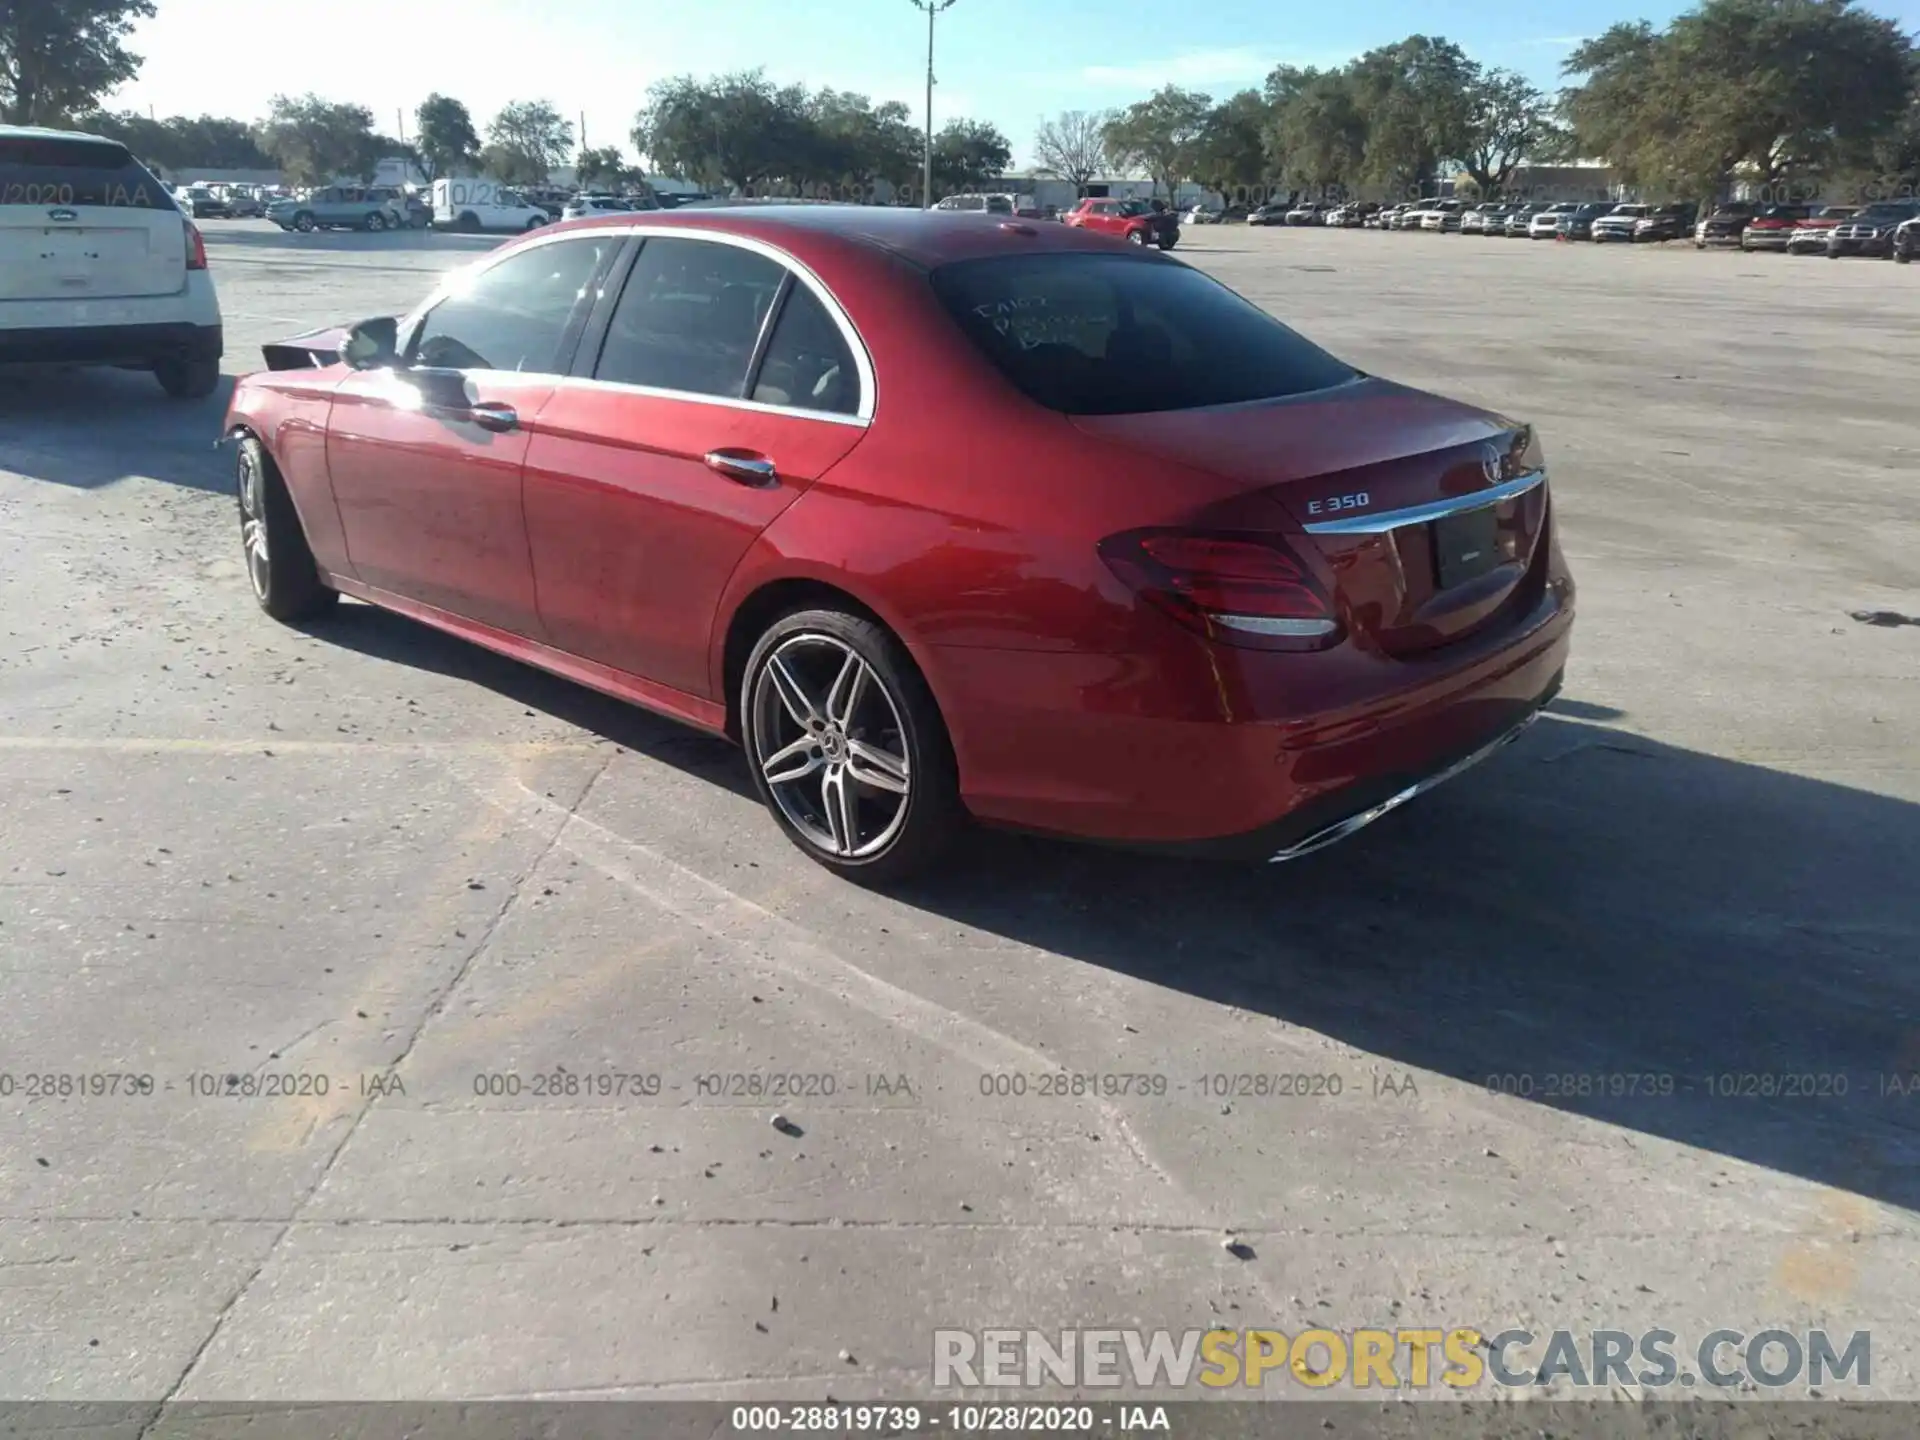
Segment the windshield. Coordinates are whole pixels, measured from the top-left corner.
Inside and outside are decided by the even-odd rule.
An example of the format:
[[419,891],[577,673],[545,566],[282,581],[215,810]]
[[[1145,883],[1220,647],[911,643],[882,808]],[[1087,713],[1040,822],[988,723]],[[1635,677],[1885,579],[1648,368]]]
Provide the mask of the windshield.
[[937,297],[979,351],[1024,394],[1045,407],[1068,414],[1107,415],[1197,408],[1281,397],[1325,389],[1352,380],[1357,372],[1209,277],[1176,261],[1147,256],[1070,253],[959,262],[935,270],[930,278]]

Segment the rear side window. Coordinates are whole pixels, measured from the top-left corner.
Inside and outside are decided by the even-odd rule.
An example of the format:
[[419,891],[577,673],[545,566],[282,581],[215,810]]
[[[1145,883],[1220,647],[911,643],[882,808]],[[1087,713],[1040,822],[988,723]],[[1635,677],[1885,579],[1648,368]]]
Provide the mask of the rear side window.
[[846,415],[857,413],[861,386],[855,363],[842,332],[809,287],[797,283],[791,287],[773,329],[751,398],[757,402]]
[[1198,408],[1289,396],[1331,388],[1353,379],[1357,372],[1214,280],[1178,262],[1147,256],[1071,253],[966,261],[938,268],[930,278],[938,297],[978,350],[1026,396],[1049,409],[1068,414],[1110,415]]
[[166,211],[177,208],[167,189],[120,144],[99,140],[34,136],[0,137],[0,205],[48,206],[98,206]]
[[741,398],[761,329],[785,275],[784,268],[769,258],[743,248],[705,240],[655,237],[645,241],[614,311],[594,376],[603,381],[737,399]]

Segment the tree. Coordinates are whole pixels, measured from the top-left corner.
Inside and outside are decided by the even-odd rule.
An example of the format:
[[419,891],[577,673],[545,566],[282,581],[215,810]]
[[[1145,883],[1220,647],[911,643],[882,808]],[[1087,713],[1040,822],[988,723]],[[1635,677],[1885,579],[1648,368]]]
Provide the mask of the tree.
[[1245,90],[1208,112],[1194,146],[1193,175],[1221,194],[1230,194],[1235,188],[1257,187],[1267,178],[1269,167],[1263,136],[1270,118],[1268,108],[1259,91]]
[[1572,52],[1562,68],[1583,80],[1563,93],[1561,108],[1581,149],[1603,156],[1629,180],[1711,197],[1738,172],[1764,183],[1846,167],[1882,147],[1902,127],[1915,91],[1914,45],[1893,22],[1855,8],[1851,0],[1707,0],[1659,33],[1647,25],[1618,25]]
[[1519,74],[1499,69],[1482,70],[1475,65],[1468,90],[1469,115],[1464,148],[1458,157],[1474,180],[1483,199],[1497,197],[1519,164],[1552,144],[1555,135],[1550,106],[1545,96]]
[[1166,190],[1169,200],[1176,199],[1179,185],[1192,175],[1199,158],[1199,145],[1212,105],[1211,96],[1168,85],[1148,99],[1130,106],[1104,126],[1103,137],[1111,155],[1145,170],[1157,184]]
[[713,190],[729,185],[740,191],[791,169],[804,118],[787,110],[787,93],[775,88],[758,69],[703,81],[690,76],[675,77],[652,85],[630,135],[635,148],[660,171],[700,182]]
[[416,150],[421,168],[429,181],[462,169],[473,169],[478,163],[480,144],[469,110],[461,101],[436,93],[429,95],[416,110]]
[[1473,66],[1459,46],[1442,38],[1414,35],[1394,44],[1367,52],[1350,65],[1346,73],[1367,132],[1362,177],[1381,183],[1403,184],[1424,194],[1431,193],[1443,162],[1463,158],[1471,141],[1472,106],[1469,96]]
[[798,107],[804,131],[798,168],[805,172],[792,178],[832,185],[848,185],[863,189],[881,180],[897,188],[911,183],[919,170],[922,142],[904,103],[887,102],[875,108],[866,95],[823,89],[801,101]]
[[1103,131],[1114,118],[1113,112],[1067,111],[1041,124],[1034,139],[1034,155],[1041,171],[1074,184],[1076,197],[1083,195],[1088,183],[1110,166]]
[[565,159],[573,147],[572,125],[563,119],[553,105],[545,101],[511,102],[500,110],[487,129],[488,146],[483,156],[491,173],[510,183],[545,184],[553,168]]
[[340,176],[363,177],[371,174],[375,163],[392,143],[375,134],[371,112],[364,106],[326,101],[314,94],[296,98],[274,96],[269,117],[258,136],[261,149],[274,159],[291,182],[306,185],[324,184]]
[[60,124],[92,109],[101,97],[135,76],[142,62],[123,43],[138,21],[155,15],[153,0],[0,0],[0,122],[15,124]]
[[575,162],[576,179],[583,188],[609,187],[623,183],[628,169],[621,151],[617,147],[583,148]]
[[956,118],[935,134],[932,159],[933,178],[936,189],[949,193],[975,189],[1004,172],[1011,160],[1011,148],[1005,137],[993,126],[984,122]]
[[1363,174],[1368,142],[1368,126],[1358,101],[1357,86],[1349,74],[1340,71],[1278,67],[1265,82],[1270,117],[1263,133],[1269,166],[1296,187],[1329,190],[1351,184]]

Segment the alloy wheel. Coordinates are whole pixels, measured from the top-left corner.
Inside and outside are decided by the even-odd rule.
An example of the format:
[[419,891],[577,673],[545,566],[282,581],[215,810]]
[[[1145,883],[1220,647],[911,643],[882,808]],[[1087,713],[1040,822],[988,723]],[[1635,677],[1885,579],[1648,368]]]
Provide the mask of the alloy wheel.
[[899,835],[911,808],[913,782],[900,706],[874,668],[844,640],[816,631],[804,631],[787,638],[767,656],[756,679],[749,709],[753,757],[781,814],[811,846],[839,859],[858,859],[879,853]]
[[243,544],[250,581],[257,597],[263,600],[267,597],[271,573],[263,477],[252,453],[246,448],[241,448],[237,464],[237,486]]

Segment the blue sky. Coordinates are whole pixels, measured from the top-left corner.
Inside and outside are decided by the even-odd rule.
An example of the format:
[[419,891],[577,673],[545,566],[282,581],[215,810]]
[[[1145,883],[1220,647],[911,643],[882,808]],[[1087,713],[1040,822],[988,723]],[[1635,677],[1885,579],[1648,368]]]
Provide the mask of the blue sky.
[[[648,83],[671,74],[762,67],[777,81],[826,85],[909,102],[917,119],[924,105],[925,19],[909,0],[734,0],[708,5],[649,0],[245,0],[245,49],[218,38],[237,28],[233,0],[158,0],[158,13],[135,37],[146,64],[139,79],[113,97],[116,106],[170,112],[263,115],[275,91],[319,93],[368,105],[385,128],[435,88],[465,100],[480,123],[507,101],[545,98],[575,120],[583,113],[589,142],[623,144]],[[1572,45],[1619,19],[1646,18],[1660,25],[1687,6],[1669,0],[1481,0],[1376,0],[1286,7],[1269,0],[1192,0],[1154,5],[1072,0],[959,0],[939,20],[935,124],[962,114],[990,120],[1010,137],[1018,164],[1028,162],[1036,124],[1059,111],[1124,105],[1170,80],[1221,97],[1261,80],[1275,63],[1331,65],[1414,32],[1445,35],[1486,64],[1518,69],[1546,88],[1558,86],[1558,64]],[[1870,9],[1920,29],[1920,0],[1881,0]]]

